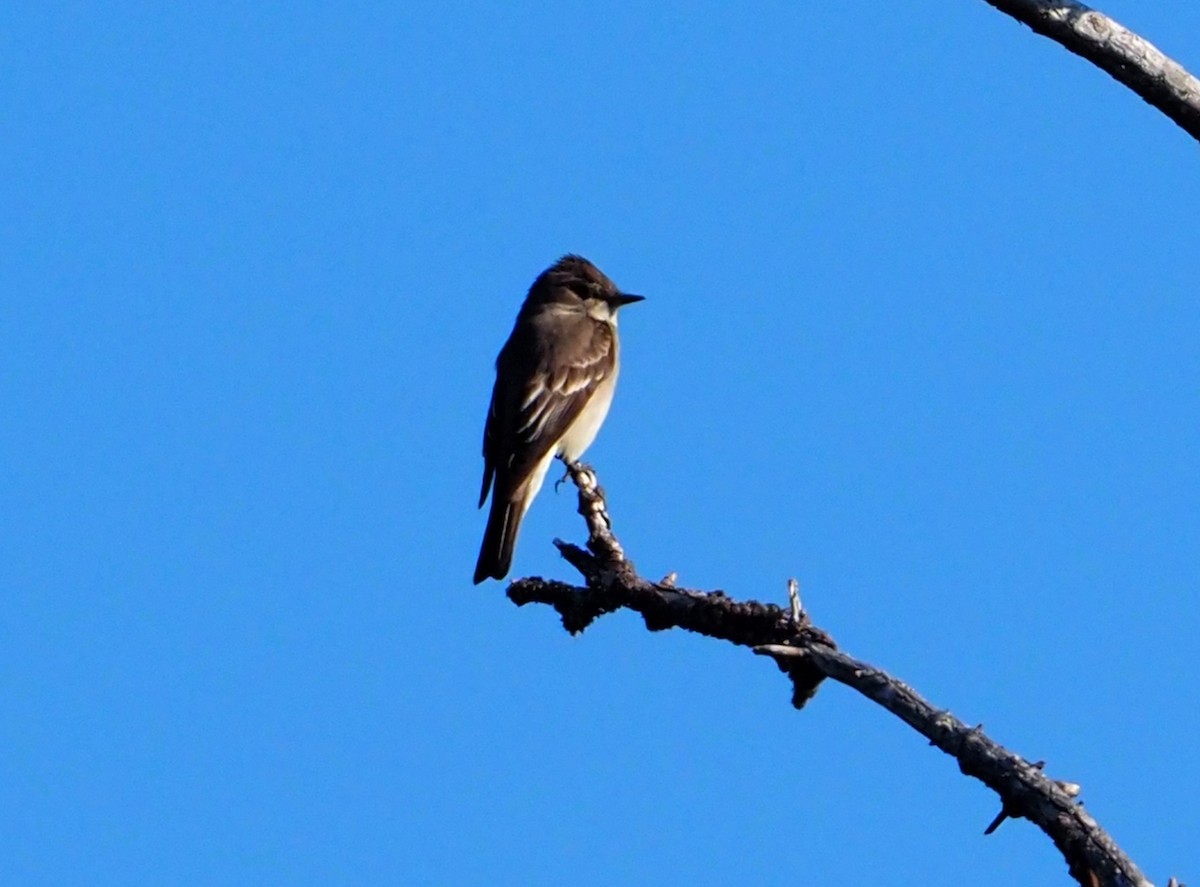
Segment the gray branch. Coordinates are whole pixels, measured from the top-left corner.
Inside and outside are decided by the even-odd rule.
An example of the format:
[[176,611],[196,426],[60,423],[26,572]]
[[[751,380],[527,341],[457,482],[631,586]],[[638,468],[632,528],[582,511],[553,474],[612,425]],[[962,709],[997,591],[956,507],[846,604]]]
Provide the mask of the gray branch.
[[984,0],[989,4],[1096,65],[1158,109],[1194,138],[1200,141],[1200,80],[1149,42],[1102,13],[1074,0]]
[[591,467],[573,464],[568,470],[579,491],[579,511],[585,518],[589,534],[587,550],[555,539],[561,554],[585,579],[584,587],[538,578],[517,579],[508,588],[508,597],[519,606],[539,602],[556,608],[569,632],[579,633],[601,615],[624,608],[641,614],[649,631],[680,628],[750,648],[772,658],[793,684],[793,704],[801,709],[825,678],[849,686],[903,720],[928,739],[930,743],[956,759],[962,773],[977,778],[999,795],[1002,810],[986,831],[992,832],[1006,818],[1026,818],[1051,838],[1067,862],[1071,876],[1084,887],[1151,887],[1150,883],[1114,841],[1078,803],[1079,785],[1053,779],[1042,773],[1043,762],[1032,763],[1002,747],[984,733],[981,726],[969,727],[945,710],[938,709],[902,681],[841,651],[828,633],[815,626],[801,608],[795,586],[788,587],[793,605],[788,609],[755,601],[735,601],[721,591],[706,592],[676,587],[674,573],[655,583],[640,576],[613,533],[604,494]]

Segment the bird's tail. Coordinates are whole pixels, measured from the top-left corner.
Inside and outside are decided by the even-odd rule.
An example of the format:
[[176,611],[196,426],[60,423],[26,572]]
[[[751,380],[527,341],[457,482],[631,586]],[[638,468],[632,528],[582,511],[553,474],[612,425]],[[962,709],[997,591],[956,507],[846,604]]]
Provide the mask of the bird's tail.
[[510,570],[516,540],[530,497],[523,491],[515,501],[494,495],[488,521],[474,574],[474,583],[479,584],[487,578],[503,579]]

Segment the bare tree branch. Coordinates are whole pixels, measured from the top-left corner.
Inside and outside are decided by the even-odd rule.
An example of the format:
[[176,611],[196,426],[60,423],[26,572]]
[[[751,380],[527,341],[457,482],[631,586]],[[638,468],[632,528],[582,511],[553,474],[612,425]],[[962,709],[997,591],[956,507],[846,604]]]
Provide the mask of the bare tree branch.
[[1102,13],[1074,0],[984,0],[989,4],[1101,68],[1162,112],[1195,139],[1200,140],[1200,80],[1149,42]]
[[844,684],[893,713],[958,761],[960,770],[998,792],[1002,812],[987,829],[990,834],[1006,817],[1029,819],[1055,842],[1076,881],[1086,887],[1152,887],[1137,867],[1076,800],[1080,786],[1051,779],[1042,772],[1043,762],[1031,763],[990,739],[980,726],[970,728],[947,711],[935,707],[904,682],[839,650],[829,634],[815,626],[800,608],[797,587],[789,586],[791,610],[753,601],[735,601],[720,591],[706,592],[675,587],[674,574],[657,583],[641,578],[612,532],[605,497],[590,466],[574,465],[568,470],[579,491],[579,509],[589,529],[588,550],[555,539],[561,554],[585,577],[585,587],[537,578],[518,579],[509,586],[508,597],[519,606],[535,602],[554,606],[569,632],[578,634],[602,614],[625,608],[640,613],[651,632],[675,627],[745,646],[772,658],[793,682],[793,704],[801,709],[825,677]]
[[1074,800],[1080,789],[1074,784],[1052,780],[1042,773],[1044,762],[1030,763],[984,735],[982,725],[971,728],[946,711],[937,709],[907,684],[838,650],[819,645],[801,649],[768,645],[754,651],[779,658],[805,657],[815,660],[818,668],[824,675],[851,687],[889,711],[929,739],[931,744],[957,759],[961,771],[980,780],[1001,795],[1002,813],[985,832],[994,831],[1003,817],[1027,817],[1050,837],[1069,864],[1072,876],[1083,885],[1092,884],[1091,873],[1095,872],[1101,884],[1149,884],[1108,834]]

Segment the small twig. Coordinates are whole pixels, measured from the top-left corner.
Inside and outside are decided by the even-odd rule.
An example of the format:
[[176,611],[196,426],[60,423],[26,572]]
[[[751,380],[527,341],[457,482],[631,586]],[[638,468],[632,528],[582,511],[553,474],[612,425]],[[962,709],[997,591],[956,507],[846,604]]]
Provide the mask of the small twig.
[[799,583],[797,579],[793,578],[789,578],[788,583],[788,591],[791,608],[791,614],[793,622],[800,623],[804,615],[799,592]]
[[[1011,807],[1007,805],[1003,805],[1000,811],[985,829],[983,833],[986,836],[994,833],[1003,822],[1013,814]],[[1043,771],[1045,764],[1045,760],[1039,760],[1032,765],[1037,769]]]
[[589,530],[588,548],[598,557],[612,563],[624,562],[625,558],[623,549],[611,531],[612,524],[603,490],[593,469],[583,462],[567,463],[567,472],[579,490],[578,511],[584,518]]

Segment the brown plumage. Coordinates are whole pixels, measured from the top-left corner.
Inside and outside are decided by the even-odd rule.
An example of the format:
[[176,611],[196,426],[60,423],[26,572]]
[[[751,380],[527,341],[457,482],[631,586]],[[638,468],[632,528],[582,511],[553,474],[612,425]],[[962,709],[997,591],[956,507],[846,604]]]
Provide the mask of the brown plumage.
[[619,346],[616,328],[616,309],[643,297],[624,294],[601,271],[581,256],[567,255],[540,275],[531,287],[513,329],[496,362],[497,373],[483,439],[484,472],[479,503],[481,508],[491,488],[492,504],[474,576],[476,585],[488,577],[502,579],[510,569],[514,546],[523,519],[555,455],[574,463],[592,442],[608,411],[619,370]]

